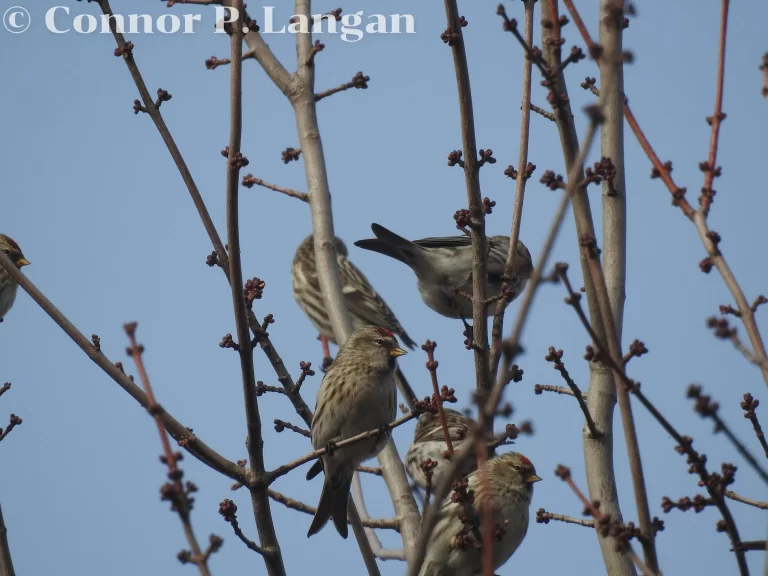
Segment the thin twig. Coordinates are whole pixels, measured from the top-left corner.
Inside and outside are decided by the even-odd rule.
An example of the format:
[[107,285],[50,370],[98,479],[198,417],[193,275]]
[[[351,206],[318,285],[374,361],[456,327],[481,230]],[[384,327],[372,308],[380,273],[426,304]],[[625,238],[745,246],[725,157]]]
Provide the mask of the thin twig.
[[[557,393],[557,394],[574,396],[574,392],[568,388],[563,387],[554,385],[540,384],[536,384],[534,387],[534,393],[538,395],[545,391]],[[586,397],[586,395],[582,395],[582,399]]]
[[[272,483],[278,478],[304,464],[320,457],[328,452],[328,446],[314,451],[288,463],[280,466],[271,471],[267,472],[260,476],[261,480],[257,483],[267,485]],[[381,433],[381,429],[377,428],[343,440],[334,444],[333,449],[340,449],[360,441],[367,439],[372,438]],[[391,430],[419,416],[419,412],[410,412],[384,427],[387,430]]]
[[756,410],[759,405],[759,400],[755,399],[749,392],[743,395],[744,401],[740,403],[740,407],[744,410],[744,417],[750,420],[757,438],[763,449],[767,459],[768,457],[768,444],[756,414]]
[[556,119],[555,115],[531,103],[530,109],[538,114],[551,121],[556,123]]
[[548,354],[545,358],[548,362],[553,362],[553,368],[558,371],[571,390],[573,395],[577,400],[584,415],[587,426],[593,438],[599,438],[602,434],[598,429],[590,413],[583,394],[578,386],[571,377],[562,361],[563,350],[557,350],[553,347],[549,347]]
[[[763,340],[754,318],[754,314],[739,284],[719,248],[711,239],[711,234],[703,214],[696,218],[696,212],[685,198],[686,189],[677,186],[671,175],[671,163],[662,163],[656,154],[625,99],[624,104],[624,117],[653,166],[652,178],[660,178],[672,195],[674,205],[679,207],[685,216],[695,224],[701,240],[708,254],[707,271],[714,265],[734,299],[758,361],[764,381],[768,386],[768,357]],[[578,14],[571,0],[564,0],[575,22]],[[585,29],[578,28],[588,46],[593,43]]]
[[[268,494],[270,498],[282,504],[288,508],[302,512],[306,514],[313,515],[317,512],[315,508],[297,500],[292,499],[276,491],[269,489]],[[395,530],[399,532],[399,522],[397,518],[391,519],[376,519],[362,520],[363,525],[370,528]]]
[[[100,368],[145,409],[150,405],[145,393],[119,368],[108,359],[101,351],[94,348],[90,339],[86,338],[40,291],[25,275],[21,273],[5,254],[0,251],[0,265],[74,342]],[[244,470],[212,449],[190,431],[191,429],[183,425],[164,409],[160,415],[165,428],[178,443],[202,462],[218,472],[234,480],[247,483],[251,476]]]
[[[595,519],[595,526],[606,523],[608,521],[612,520],[601,512],[583,493],[576,485],[571,476],[569,469],[563,466],[557,466],[556,475],[566,482],[574,493],[584,505],[589,514]],[[622,533],[623,539],[618,536],[614,536],[620,551],[626,553],[645,576],[659,576],[658,572],[651,569],[640,560],[633,551],[628,538]],[[619,521],[617,524],[622,525]]]
[[[447,24],[443,39],[451,48],[454,64],[458,93],[464,162],[463,166],[470,218],[472,250],[472,303],[473,317],[472,340],[474,352],[476,387],[480,397],[487,397],[492,386],[489,359],[486,292],[487,294],[487,264],[486,260],[487,244],[485,228],[485,217],[480,184],[479,171],[481,165],[478,160],[470,79],[462,29],[466,22],[462,22],[456,0],[444,0]],[[493,429],[493,414],[484,424],[490,433]]]
[[590,528],[594,528],[594,521],[576,518],[569,516],[548,512],[542,508],[537,510],[536,517],[536,522],[546,524],[550,521],[557,521],[581,526]]
[[[560,266],[561,278],[569,294],[566,302],[574,308],[581,322],[597,347],[602,359],[610,366],[619,377],[622,385],[626,387],[651,414],[656,420],[675,440],[679,445],[675,448],[678,452],[687,456],[694,472],[698,474],[703,485],[714,500],[724,520],[725,528],[734,549],[738,550],[740,538],[734,519],[727,505],[719,488],[710,481],[711,477],[706,468],[705,460],[692,446],[692,441],[690,437],[681,435],[648,399],[642,392],[637,384],[628,377],[623,369],[608,355],[607,348],[598,337],[580,304],[581,295],[574,291],[567,276],[567,266]],[[737,551],[736,555],[741,576],[748,576],[749,572],[744,555]]]
[[707,120],[711,126],[711,130],[708,159],[706,166],[702,167],[704,174],[704,184],[700,201],[700,208],[707,217],[714,194],[712,187],[714,178],[719,175],[720,171],[716,164],[721,123],[725,118],[722,108],[724,87],[725,61],[725,55],[729,0],[721,0],[721,9],[717,74],[715,100],[715,108],[713,116]]
[[[243,280],[240,253],[239,214],[239,172],[248,162],[240,152],[242,129],[242,69],[243,27],[237,22],[231,28],[230,105],[230,134],[227,155],[226,186],[226,212],[227,240],[230,257],[229,264],[229,274],[233,309],[238,341],[240,346],[238,351],[240,363],[247,432],[246,446],[248,454],[250,470],[254,477],[261,477],[265,472],[261,423],[257,398],[252,347],[250,337],[248,313],[243,290]],[[250,489],[251,499],[261,548],[257,551],[262,554],[268,573],[272,576],[284,576],[285,570],[272,516],[265,484],[258,484]],[[239,14],[243,14],[243,0],[235,0],[234,5]],[[233,519],[233,527],[240,538],[248,545],[244,536],[240,536]]]
[[428,360],[426,366],[430,374],[433,390],[433,401],[437,407],[438,415],[441,425],[448,453],[452,456],[454,451],[442,403],[442,398],[437,377],[437,371],[438,363],[434,357],[434,351],[437,345],[435,342],[428,340],[421,348],[426,351],[428,356]]
[[226,499],[220,503],[219,513],[223,516],[226,522],[230,523],[236,536],[251,550],[263,556],[266,554],[264,549],[245,536],[240,527],[236,516],[237,506],[230,499]]
[[171,501],[172,507],[178,514],[190,547],[193,561],[198,567],[202,576],[210,576],[206,558],[202,553],[191,523],[189,497],[182,483],[183,471],[177,467],[177,457],[172,450],[160,414],[162,410],[155,400],[151,385],[143,361],[143,346],[138,345],[135,336],[137,325],[136,321],[123,325],[130,342],[130,346],[127,351],[134,361],[141,381],[148,399],[147,410],[156,422],[164,454],[164,460],[168,470],[168,478],[172,483],[162,490],[163,498]]
[[757,501],[752,499],[749,499],[734,492],[725,489],[724,494],[727,498],[761,509],[768,510],[768,502]]
[[763,55],[761,64],[760,68],[763,73],[763,87],[761,91],[762,95],[768,100],[768,52]]
[[[506,276],[510,275],[517,252],[517,246],[519,239],[524,201],[526,183],[532,172],[528,170],[528,155],[530,128],[532,71],[532,61],[524,54],[523,65],[521,119],[518,165],[513,213],[509,247],[504,272]],[[502,298],[497,302],[493,319],[491,335],[492,349],[490,359],[491,376],[495,379],[501,357],[501,351],[498,344],[502,338],[503,330],[504,313],[510,302],[506,298]],[[525,8],[525,39],[527,44],[532,44],[535,0],[526,0],[524,4]],[[504,292],[505,283],[501,290]]]
[[293,198],[295,198],[304,202],[309,202],[309,195],[306,193],[268,183],[262,179],[254,177],[250,174],[247,174],[242,181],[242,185],[250,189],[254,185],[261,186],[271,190],[279,192]]

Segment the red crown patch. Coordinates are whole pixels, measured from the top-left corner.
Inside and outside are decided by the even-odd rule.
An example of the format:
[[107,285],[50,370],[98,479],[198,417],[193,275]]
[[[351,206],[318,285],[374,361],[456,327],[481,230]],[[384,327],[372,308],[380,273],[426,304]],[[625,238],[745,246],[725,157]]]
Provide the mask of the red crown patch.
[[383,335],[389,337],[394,338],[394,334],[389,330],[383,327],[377,327],[377,330]]
[[524,465],[528,466],[532,466],[532,464],[530,460],[526,457],[522,455],[521,456],[521,461]]

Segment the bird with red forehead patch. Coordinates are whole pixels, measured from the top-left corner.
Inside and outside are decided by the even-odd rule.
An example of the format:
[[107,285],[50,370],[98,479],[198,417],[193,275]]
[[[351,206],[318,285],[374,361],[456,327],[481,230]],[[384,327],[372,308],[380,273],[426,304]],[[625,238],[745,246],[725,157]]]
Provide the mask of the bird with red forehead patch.
[[[493,566],[495,571],[508,561],[521,544],[526,535],[529,521],[529,510],[533,494],[533,484],[542,480],[536,473],[534,466],[528,458],[516,452],[510,452],[495,456],[487,461],[488,483],[481,482],[479,471],[472,472],[467,478],[468,485],[467,490],[474,493],[471,515],[480,522],[480,536],[484,538],[482,532],[482,501],[490,497],[493,526],[503,526],[504,530],[499,532],[500,538],[493,539]],[[455,547],[455,537],[466,532],[462,519],[467,515],[466,504],[448,497],[441,507],[438,521],[429,538],[426,556],[418,576],[469,576],[480,574],[482,570],[482,541],[478,542],[474,530],[465,534],[470,541],[463,547]]]
[[[5,316],[14,304],[17,292],[18,284],[4,268],[0,267],[0,322],[2,322]],[[12,239],[4,234],[0,234],[0,251],[4,253],[18,269],[30,264],[25,258],[18,244]]]
[[[361,327],[352,333],[341,347],[318,390],[316,406],[311,428],[311,438],[314,449],[329,449],[308,471],[307,480],[312,479],[322,470],[326,476],[317,510],[308,532],[308,537],[319,532],[330,518],[343,539],[348,536],[347,507],[352,477],[356,468],[364,461],[377,455],[384,447],[389,435],[384,428],[397,418],[396,358],[406,354],[391,331],[385,328],[370,325]],[[381,430],[377,436],[336,449],[335,444],[364,432],[377,429]]]

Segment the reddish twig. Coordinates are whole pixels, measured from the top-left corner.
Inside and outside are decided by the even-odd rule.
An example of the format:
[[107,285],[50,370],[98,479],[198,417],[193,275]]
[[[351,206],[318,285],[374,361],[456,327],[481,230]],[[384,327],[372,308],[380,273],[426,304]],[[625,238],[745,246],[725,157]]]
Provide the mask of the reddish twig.
[[203,556],[192,526],[190,517],[191,503],[189,496],[189,482],[187,488],[182,484],[183,472],[177,465],[177,460],[181,457],[181,453],[174,453],[171,448],[165,428],[160,416],[163,411],[160,405],[156,402],[148,376],[142,358],[144,347],[137,344],[135,334],[137,326],[136,322],[124,324],[124,329],[130,341],[130,346],[127,350],[128,355],[133,359],[148,400],[147,411],[154,419],[158,429],[164,454],[163,460],[168,469],[168,478],[170,482],[161,489],[162,499],[171,501],[172,509],[178,513],[180,519],[191,550],[190,560],[195,563],[203,576],[210,576],[207,562],[208,556]]
[[434,351],[437,345],[435,342],[428,340],[421,348],[426,351],[428,356],[428,360],[426,366],[430,374],[433,390],[433,403],[436,404],[438,414],[446,443],[448,453],[452,456],[454,451],[443,408],[441,395],[437,377],[437,371],[438,363],[434,357]]
[[[594,331],[580,304],[581,295],[574,291],[567,276],[567,266],[559,266],[561,277],[569,295],[565,302],[574,308],[581,322],[597,347],[600,355],[600,359],[610,366],[618,376],[621,383],[651,414],[656,420],[675,440],[678,444],[676,451],[687,456],[690,467],[689,472],[699,474],[701,482],[715,502],[723,518],[724,530],[729,536],[732,546],[737,549],[740,542],[740,536],[733,517],[717,485],[711,481],[711,476],[706,467],[706,459],[697,452],[692,446],[692,438],[680,434],[640,390],[639,385],[627,376],[622,366],[617,365],[608,353],[605,345]],[[741,576],[747,576],[749,572],[744,555],[737,552],[736,556]],[[594,357],[593,349],[588,359]]]

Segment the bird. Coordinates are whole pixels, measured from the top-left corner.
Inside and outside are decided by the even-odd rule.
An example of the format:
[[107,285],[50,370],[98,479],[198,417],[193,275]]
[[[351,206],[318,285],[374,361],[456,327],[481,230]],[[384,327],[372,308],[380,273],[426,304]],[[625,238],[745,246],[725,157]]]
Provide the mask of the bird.
[[[399,337],[408,349],[413,350],[416,344],[408,335],[387,304],[374,289],[366,277],[348,258],[348,249],[341,239],[334,237],[334,244],[344,299],[351,317],[353,329],[368,325],[385,327]],[[309,319],[322,338],[337,344],[321,291],[316,267],[313,235],[309,234],[300,244],[294,257],[291,270],[293,295],[298,305]],[[412,402],[416,397],[409,383],[398,367],[396,375],[398,387],[406,403],[412,408]]]
[[[5,269],[0,267],[0,322],[2,322],[5,316],[13,306],[16,296],[18,284]],[[6,235],[0,233],[0,249],[5,255],[9,257],[13,264],[19,269],[31,263],[24,256],[18,244],[12,239]]]
[[[416,275],[420,294],[425,304],[434,311],[446,317],[461,319],[468,330],[466,319],[472,317],[472,302],[465,296],[472,293],[472,279],[473,251],[470,237],[466,235],[447,237],[434,237],[410,241],[374,222],[371,227],[376,238],[359,240],[354,243],[357,247],[383,254],[407,264]],[[489,236],[487,240],[487,271],[488,277],[486,298],[494,298],[500,294],[508,255],[509,238],[505,236]],[[529,251],[522,241],[518,242],[509,277],[510,301],[522,293],[533,271],[533,262]],[[488,307],[488,316],[493,315],[495,307]]]
[[[420,416],[415,429],[414,439],[406,454],[405,463],[408,474],[416,485],[425,490],[427,489],[427,479],[421,463],[428,459],[438,464],[432,471],[430,484],[433,488],[439,483],[442,473],[447,467],[449,461],[443,456],[447,448],[441,423],[438,415],[427,411]],[[467,440],[471,438],[472,431],[476,424],[474,420],[455,410],[443,408],[446,421],[453,448],[456,449]],[[474,454],[467,460],[462,468],[458,471],[458,475],[462,477],[476,469],[477,461]]]
[[[377,455],[384,447],[389,435],[384,429],[397,417],[395,373],[398,358],[408,352],[400,348],[393,332],[383,327],[363,326],[351,334],[340,348],[334,361],[326,373],[318,391],[315,411],[311,426],[311,441],[314,449],[328,448],[327,452],[308,471],[306,480],[311,480],[322,470],[324,474],[324,483],[319,503],[308,532],[307,537],[319,532],[331,517],[339,534],[346,539],[348,535],[347,508],[352,478],[357,466],[366,460]],[[335,446],[339,441],[379,428],[377,436],[339,448]]]
[[[480,481],[479,471],[474,471],[467,478],[466,493],[473,493],[471,508],[454,496],[445,500],[441,506],[437,523],[429,537],[426,555],[418,576],[476,576],[482,573],[482,552],[479,548],[478,538],[484,538],[482,523],[482,504],[486,488]],[[533,494],[533,484],[541,480],[530,460],[520,453],[508,452],[489,459],[487,463],[487,473],[494,527],[493,550],[493,566],[495,570],[504,564],[519,547],[526,535],[529,521],[529,509]],[[471,525],[461,521],[468,516],[475,521]]]

